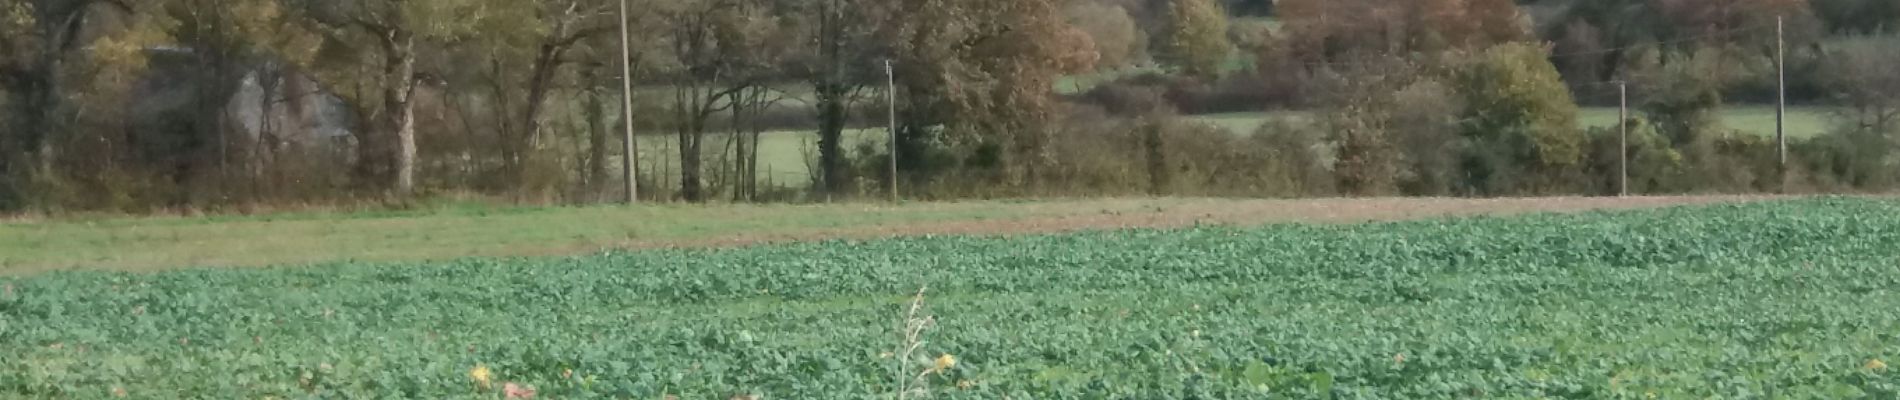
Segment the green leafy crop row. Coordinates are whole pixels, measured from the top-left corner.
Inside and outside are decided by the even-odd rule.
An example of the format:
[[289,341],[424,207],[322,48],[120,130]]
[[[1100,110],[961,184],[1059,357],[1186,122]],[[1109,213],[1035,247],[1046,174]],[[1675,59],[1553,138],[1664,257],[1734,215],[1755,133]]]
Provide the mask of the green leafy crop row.
[[735,249],[614,253],[566,258],[478,259],[429,264],[343,264],[260,270],[203,270],[148,274],[68,272],[0,281],[0,398],[500,398],[504,381],[534,388],[550,398],[726,399],[740,394],[779,399],[892,398],[900,383],[897,350],[910,294],[927,284],[926,314],[936,316],[919,354],[954,354],[957,364],[925,379],[934,398],[1612,398],[1824,398],[1900,396],[1900,373],[1884,367],[1900,355],[1900,203],[1865,199],[1814,199],[1769,203],[1627,212],[1331,226],[1310,225],[1089,233],[1011,238],[936,237],[868,242],[833,242]]

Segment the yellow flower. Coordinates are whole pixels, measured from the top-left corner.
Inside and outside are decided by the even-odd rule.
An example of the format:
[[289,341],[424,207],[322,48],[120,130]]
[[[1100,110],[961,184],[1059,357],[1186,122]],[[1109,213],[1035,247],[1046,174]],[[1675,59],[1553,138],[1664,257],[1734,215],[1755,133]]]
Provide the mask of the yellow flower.
[[933,369],[937,371],[943,371],[954,367],[957,362],[956,358],[952,355],[948,354],[942,354],[941,356],[935,359]]
[[469,372],[469,376],[481,389],[486,389],[490,387],[492,382],[492,373],[484,364],[479,364]]
[[1864,364],[1864,368],[1871,371],[1884,371],[1888,366],[1882,361],[1878,359],[1873,359]]

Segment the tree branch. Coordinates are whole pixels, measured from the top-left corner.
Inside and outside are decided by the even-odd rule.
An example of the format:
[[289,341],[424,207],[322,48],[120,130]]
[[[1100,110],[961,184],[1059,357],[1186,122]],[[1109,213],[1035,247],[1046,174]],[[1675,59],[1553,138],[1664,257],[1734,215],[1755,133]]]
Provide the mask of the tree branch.
[[609,26],[596,26],[585,29],[581,29],[564,37],[556,37],[543,43],[563,48],[571,46],[583,40],[613,31],[617,27]]
[[699,118],[708,118],[711,114],[731,109],[733,105],[734,101],[729,100],[717,107],[713,106],[720,103],[719,99],[737,97],[734,95],[755,85],[749,82],[736,84],[717,91],[711,91],[703,104],[699,113]]

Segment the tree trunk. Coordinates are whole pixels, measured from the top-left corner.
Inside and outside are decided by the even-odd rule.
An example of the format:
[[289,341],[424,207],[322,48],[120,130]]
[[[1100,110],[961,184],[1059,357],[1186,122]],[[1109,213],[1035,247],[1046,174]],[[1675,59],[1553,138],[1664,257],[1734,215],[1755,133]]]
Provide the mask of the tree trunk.
[[697,85],[687,85],[676,90],[677,129],[680,158],[680,196],[687,202],[699,202],[703,200],[702,187],[700,172],[701,160],[700,140],[704,130],[704,122],[707,117],[704,104],[708,101]]
[[844,99],[852,92],[846,77],[844,56],[845,34],[844,7],[834,0],[825,0],[819,10],[819,48],[825,69],[819,72],[819,82],[815,83],[815,94],[819,116],[819,188],[827,197],[842,195],[851,189],[851,172],[845,163],[844,132],[848,117]]
[[683,132],[680,138],[681,152],[680,164],[681,196],[686,202],[703,202],[704,198],[701,171],[701,156],[700,135],[696,127],[693,131]]
[[[604,125],[604,104],[600,90],[588,90],[585,96],[584,114],[588,125],[588,142],[589,146],[583,179],[591,197],[600,195],[608,185],[610,171],[607,160],[609,156],[607,133]],[[583,72],[583,84],[591,88],[598,77],[596,68],[585,68]]]
[[[747,156],[750,169],[747,180],[749,197],[755,201],[758,201],[758,189],[760,181],[759,172],[759,146],[762,130],[756,127],[750,134],[752,145]],[[768,169],[767,179],[771,178]],[[768,188],[772,185],[767,184]]]
[[815,86],[819,124],[819,163],[818,186],[827,198],[847,193],[849,181],[844,156],[843,133],[847,121],[845,97],[849,91],[845,82],[844,64],[842,59],[843,31],[842,11],[834,0],[826,0],[821,5],[820,49],[824,67],[819,81]]
[[225,195],[223,178],[224,152],[226,135],[221,105],[222,89],[226,69],[223,57],[214,49],[199,49],[197,63],[209,70],[200,70],[196,80],[196,92],[191,132],[184,132],[192,137],[182,153],[171,157],[184,157],[176,162],[169,178],[176,191],[172,192],[171,206],[184,206],[205,200],[192,190],[192,182],[203,178],[200,169],[217,171],[217,176],[210,178],[218,191],[212,201]]
[[502,184],[503,188],[517,182],[516,178],[521,175],[521,150],[524,139],[515,123],[520,115],[513,114],[514,107],[509,85],[505,82],[507,73],[500,58],[492,55],[489,61],[489,87],[492,97],[492,110],[486,116],[492,118],[499,144],[496,149],[500,154],[501,168],[500,175],[508,181]]
[[416,88],[415,69],[414,38],[406,32],[398,32],[391,34],[386,44],[384,104],[385,123],[394,145],[390,157],[393,176],[391,190],[398,195],[407,195],[413,193],[415,186],[415,174],[417,150],[414,133],[415,125],[412,97]]
[[820,186],[828,196],[847,194],[849,180],[846,168],[843,141],[846,119],[845,108],[843,102],[843,85],[835,83],[828,83],[819,87],[817,95],[819,116],[819,148]]
[[517,144],[517,163],[515,173],[517,184],[524,188],[530,179],[526,167],[540,142],[542,128],[539,117],[545,108],[545,101],[549,94],[562,48],[553,44],[543,44],[538,51],[534,63],[531,68],[528,86],[528,96],[520,120],[513,124],[522,131],[522,136]]
[[249,143],[246,171],[249,189],[247,202],[260,202],[266,197],[263,177],[266,171],[265,148],[274,146],[278,139],[273,120],[273,114],[276,101],[275,96],[280,86],[282,71],[272,63],[268,63],[257,69],[257,83],[260,89],[258,108],[259,115],[256,138]]
[[754,201],[758,201],[759,171],[758,155],[763,128],[760,124],[758,118],[769,106],[764,99],[767,90],[763,87],[755,89],[756,96],[753,115],[749,122],[749,131],[747,135],[751,144],[743,157],[746,161],[747,169],[745,176],[747,199]]
[[731,174],[732,200],[736,202],[747,200],[747,160],[745,156],[747,152],[747,137],[742,123],[746,118],[745,112],[749,106],[746,102],[736,100],[732,106],[731,136],[729,140],[735,143],[732,155],[733,160]]

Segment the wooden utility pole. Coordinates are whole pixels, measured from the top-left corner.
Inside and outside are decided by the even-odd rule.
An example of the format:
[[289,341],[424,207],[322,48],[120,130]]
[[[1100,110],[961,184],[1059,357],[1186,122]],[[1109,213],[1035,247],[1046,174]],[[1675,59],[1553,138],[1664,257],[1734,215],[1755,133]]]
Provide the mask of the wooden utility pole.
[[1629,192],[1628,185],[1628,146],[1627,142],[1629,125],[1627,94],[1627,82],[1618,81],[1619,93],[1619,176],[1618,184],[1620,196],[1628,196]]
[[622,67],[623,123],[624,128],[622,169],[625,179],[625,193],[624,204],[635,204],[638,200],[637,173],[637,145],[634,138],[631,74],[630,34],[628,24],[628,0],[619,0],[619,25],[621,40]]
[[1786,96],[1785,53],[1785,41],[1783,33],[1783,18],[1777,16],[1777,53],[1776,57],[1778,86],[1776,122],[1776,135],[1778,162],[1780,167],[1782,180],[1784,184],[1786,180],[1787,160],[1787,147],[1785,131]]
[[887,80],[887,98],[888,112],[887,116],[889,149],[889,171],[890,175],[889,188],[889,194],[891,201],[899,201],[898,180],[898,149],[897,130],[895,110],[895,99],[896,95],[894,83],[894,68],[891,60],[886,59],[884,64]]

